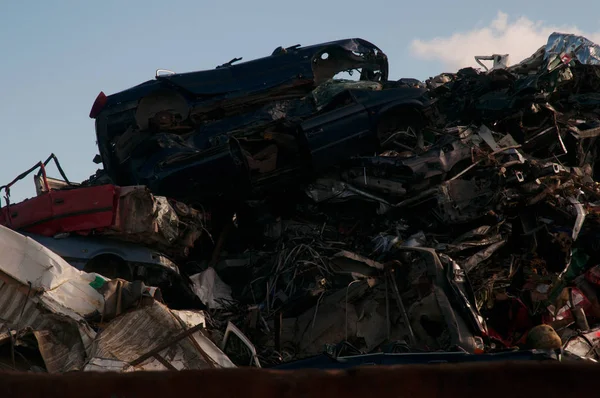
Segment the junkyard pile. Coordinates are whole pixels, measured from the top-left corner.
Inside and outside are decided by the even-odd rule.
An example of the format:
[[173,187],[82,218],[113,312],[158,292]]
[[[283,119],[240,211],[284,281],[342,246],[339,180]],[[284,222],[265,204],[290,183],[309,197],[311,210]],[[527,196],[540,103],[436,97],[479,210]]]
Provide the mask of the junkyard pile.
[[[600,162],[600,47],[579,36],[555,33],[531,58],[508,68],[499,61],[491,70],[462,69],[420,82],[414,79],[388,80],[387,57],[365,40],[353,39],[307,47],[277,48],[272,56],[237,65],[237,58],[211,71],[178,74],[160,70],[156,79],[108,97],[101,93],[92,109],[103,168],[82,184],[71,183],[59,167],[63,180],[47,178],[44,161],[35,167],[38,196],[17,204],[5,203],[0,214],[0,272],[1,366],[39,371],[184,369],[242,366],[275,366],[324,353],[334,358],[371,353],[464,352],[477,355],[514,350],[560,349],[565,357],[599,360],[600,298]],[[360,81],[337,79],[338,72],[359,70]]]

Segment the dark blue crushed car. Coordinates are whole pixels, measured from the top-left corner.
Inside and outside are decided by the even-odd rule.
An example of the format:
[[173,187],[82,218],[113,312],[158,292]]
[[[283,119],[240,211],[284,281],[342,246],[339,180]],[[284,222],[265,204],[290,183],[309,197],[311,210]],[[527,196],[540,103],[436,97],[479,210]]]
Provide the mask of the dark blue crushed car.
[[[167,71],[158,71],[155,79],[110,96],[100,93],[89,116],[96,119],[96,131],[101,160],[108,177],[117,185],[146,185],[156,194],[168,196],[193,204],[215,201],[234,193],[239,197],[259,191],[278,189],[287,182],[325,170],[352,156],[369,153],[382,147],[392,131],[409,128],[418,129],[431,102],[425,89],[415,80],[388,81],[388,63],[386,55],[374,45],[362,39],[347,39],[305,47],[297,46],[276,49],[270,56],[242,63],[235,59],[212,70],[178,74]],[[359,81],[337,79],[342,72],[358,72]]]

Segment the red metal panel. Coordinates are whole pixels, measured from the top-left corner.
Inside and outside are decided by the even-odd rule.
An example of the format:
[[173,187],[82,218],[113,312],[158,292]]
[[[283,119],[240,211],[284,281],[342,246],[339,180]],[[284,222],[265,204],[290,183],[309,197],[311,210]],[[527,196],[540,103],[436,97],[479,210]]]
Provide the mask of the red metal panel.
[[102,186],[87,187],[68,190],[53,191],[8,207],[1,208],[2,215],[0,223],[9,227],[47,236],[51,236],[63,232],[87,232],[91,230],[111,227],[114,223],[118,194],[118,188],[112,185],[104,185]]
[[11,228],[18,229],[24,226],[33,224],[40,220],[52,219],[52,200],[49,194],[43,194],[43,195],[32,198],[19,203],[6,206],[2,208],[2,213],[4,217],[5,224],[4,225]]

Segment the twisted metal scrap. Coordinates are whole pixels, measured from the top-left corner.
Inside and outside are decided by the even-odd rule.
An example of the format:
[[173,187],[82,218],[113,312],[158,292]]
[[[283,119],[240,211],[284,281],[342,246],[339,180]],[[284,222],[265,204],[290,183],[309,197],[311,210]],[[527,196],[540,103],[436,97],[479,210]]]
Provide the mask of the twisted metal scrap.
[[600,65],[600,47],[584,37],[571,34],[566,34],[555,32],[550,35],[545,48],[545,59],[548,60],[555,56],[559,56],[563,53],[573,57],[582,64],[591,65]]

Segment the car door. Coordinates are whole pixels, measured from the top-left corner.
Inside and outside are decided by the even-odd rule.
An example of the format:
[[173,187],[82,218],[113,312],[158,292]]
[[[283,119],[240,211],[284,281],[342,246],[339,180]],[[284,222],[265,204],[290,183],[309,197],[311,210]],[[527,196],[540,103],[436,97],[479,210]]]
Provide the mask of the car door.
[[376,142],[371,130],[368,113],[364,106],[357,103],[351,92],[347,91],[338,95],[332,102],[333,106],[324,108],[324,112],[303,122],[300,127],[302,136],[306,141],[311,158],[314,171],[319,172],[352,156],[375,150]]

